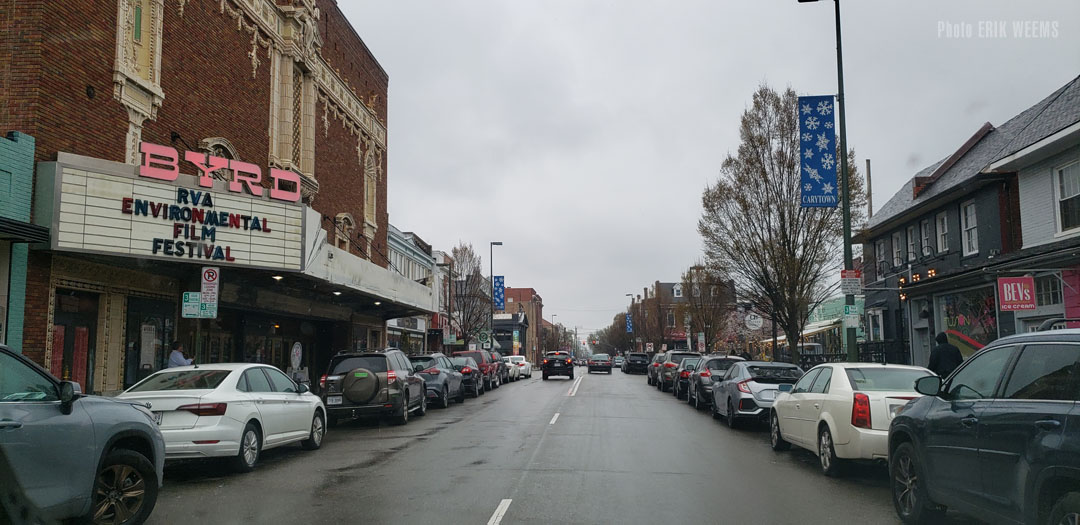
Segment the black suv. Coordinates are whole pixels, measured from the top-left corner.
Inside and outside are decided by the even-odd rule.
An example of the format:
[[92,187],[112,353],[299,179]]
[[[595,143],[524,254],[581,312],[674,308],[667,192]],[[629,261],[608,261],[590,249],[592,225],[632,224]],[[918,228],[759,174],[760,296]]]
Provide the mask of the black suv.
[[1080,510],[1080,424],[1080,330],[1072,329],[1031,333],[998,339],[965,361],[945,382],[935,375],[916,380],[916,391],[926,395],[907,404],[891,422],[888,438],[893,502],[899,517],[906,523],[934,522],[947,507],[992,523],[1076,523]]
[[628,354],[622,364],[622,371],[625,373],[647,373],[649,365],[649,359],[648,354],[635,352]]
[[339,353],[331,359],[327,373],[322,376],[322,398],[328,413],[328,422],[332,425],[343,419],[351,419],[366,415],[391,416],[397,424],[405,425],[412,411],[421,416],[426,413],[427,403],[425,382],[422,376],[414,370],[407,356],[399,350],[389,349],[380,353]]
[[559,375],[563,375],[568,376],[571,380],[574,379],[574,363],[569,353],[561,351],[551,352],[545,354],[542,363],[542,376],[543,380],[547,380],[550,376]]

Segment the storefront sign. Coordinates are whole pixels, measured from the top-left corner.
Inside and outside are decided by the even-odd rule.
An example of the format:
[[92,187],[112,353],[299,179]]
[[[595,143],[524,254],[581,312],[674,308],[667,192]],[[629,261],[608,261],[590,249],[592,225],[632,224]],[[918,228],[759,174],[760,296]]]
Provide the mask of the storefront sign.
[[1005,277],[997,279],[998,288],[999,310],[1006,311],[1035,310],[1037,307],[1035,296],[1034,277]]
[[[54,250],[89,252],[182,262],[292,270],[303,270],[303,207],[298,203],[299,193],[284,186],[299,180],[295,173],[271,170],[272,188],[262,188],[258,167],[192,152],[197,159],[186,158],[202,175],[181,174],[174,149],[143,143],[146,161],[139,167],[62,153],[56,163],[46,163],[45,170],[55,169],[53,177],[43,176],[40,167],[38,200],[51,199],[42,209],[52,218]],[[215,180],[209,173],[232,172],[232,181]]]

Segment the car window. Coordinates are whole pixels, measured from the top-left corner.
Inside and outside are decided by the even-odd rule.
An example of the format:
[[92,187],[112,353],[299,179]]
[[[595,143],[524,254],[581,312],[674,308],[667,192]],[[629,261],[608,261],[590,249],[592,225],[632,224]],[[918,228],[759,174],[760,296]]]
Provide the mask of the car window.
[[594,360],[603,361],[601,360],[606,360],[610,359],[609,355],[607,354],[595,354],[593,357]]
[[35,401],[55,401],[59,400],[58,390],[54,383],[46,377],[15,357],[0,351],[0,402]]
[[262,372],[262,371],[256,368],[245,371],[244,376],[247,380],[248,386],[248,392],[256,393],[257,392],[272,392],[273,390],[269,381]]
[[434,357],[426,356],[411,356],[409,359],[413,370],[422,370],[436,366],[436,360]]
[[829,387],[831,383],[831,378],[833,371],[832,366],[826,366],[821,369],[810,390],[811,393],[828,393]]
[[846,368],[846,374],[854,390],[865,391],[905,391],[910,392],[914,391],[914,384],[917,379],[930,375],[926,370],[875,367],[871,368]]
[[739,367],[733,367],[730,367],[724,377],[724,380],[729,380],[734,378],[738,376],[739,372]]
[[692,370],[696,369],[697,365],[700,361],[700,358],[692,358],[688,359],[685,359],[682,364],[684,368],[688,370]]
[[1075,401],[1080,400],[1078,389],[1080,385],[1080,345],[1064,344],[1037,344],[1024,347],[1011,373],[1002,397],[1010,399]]
[[375,355],[377,356],[363,356],[345,357],[333,364],[330,375],[343,374],[358,368],[363,368],[375,373],[387,372],[387,357]]
[[441,356],[438,358],[439,362],[444,369],[452,370],[453,369],[453,365],[448,358],[444,356]]
[[1005,367],[1015,348],[1014,346],[1001,346],[982,353],[974,357],[952,376],[946,389],[947,397],[953,400],[983,399],[992,397],[996,386],[1004,371]]
[[274,390],[278,392],[289,393],[296,393],[297,389],[296,385],[291,379],[278,369],[272,368],[263,368],[263,370],[269,377]]
[[480,351],[470,351],[458,353],[459,356],[464,357],[470,357],[474,359],[478,363],[483,362],[483,357]]
[[684,359],[695,356],[695,354],[681,354],[677,353],[670,355],[670,362],[676,363],[676,364],[680,363]]
[[162,371],[152,375],[130,388],[127,392],[167,391],[172,390],[216,389],[232,371],[228,370],[196,369],[194,370],[172,371]]
[[796,366],[781,364],[753,364],[744,366],[754,381],[762,383],[792,383],[804,376],[802,370]]
[[712,360],[708,361],[706,365],[710,370],[719,371],[725,371],[731,368],[735,361],[726,359],[720,359],[716,360]]
[[812,370],[807,373],[800,379],[796,382],[792,390],[792,393],[804,393],[809,391],[810,387],[820,371],[821,370]]

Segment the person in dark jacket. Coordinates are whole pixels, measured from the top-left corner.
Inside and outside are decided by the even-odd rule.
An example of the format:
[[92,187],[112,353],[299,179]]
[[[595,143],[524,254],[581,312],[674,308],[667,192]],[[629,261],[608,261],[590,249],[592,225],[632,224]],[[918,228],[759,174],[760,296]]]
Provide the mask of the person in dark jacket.
[[948,338],[946,334],[942,332],[937,334],[936,339],[937,344],[931,351],[927,368],[944,379],[955,370],[962,363],[963,358],[958,347],[948,342]]

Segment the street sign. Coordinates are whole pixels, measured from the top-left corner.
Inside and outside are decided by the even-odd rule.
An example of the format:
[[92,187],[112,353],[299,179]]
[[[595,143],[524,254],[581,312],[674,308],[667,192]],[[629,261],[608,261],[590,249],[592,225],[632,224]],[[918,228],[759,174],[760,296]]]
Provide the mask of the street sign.
[[661,350],[662,352],[666,352],[667,350],[667,344],[662,344],[661,346]]
[[486,331],[481,331],[477,336],[478,341],[485,344],[489,341],[490,337],[490,333]]
[[653,352],[653,343],[646,343],[646,351],[649,352]]
[[860,316],[856,314],[845,314],[843,318],[843,324],[844,328],[858,328],[860,323]]
[[302,355],[302,344],[299,342],[295,342],[291,349],[290,356],[290,363],[293,369],[295,370],[300,368],[301,361]]
[[491,348],[491,343],[489,342],[486,342],[482,343],[482,349],[486,350],[490,350]]
[[861,315],[860,308],[856,305],[844,305],[844,314],[847,315],[857,315],[855,316]]
[[753,330],[760,330],[763,326],[763,318],[758,314],[753,312],[749,312],[745,317],[745,325],[748,329]]
[[451,345],[455,344],[457,339],[455,334],[448,328],[443,329],[442,341],[444,345]]
[[199,318],[200,314],[201,292],[184,292],[183,297],[182,318]]
[[862,288],[862,274],[861,270],[842,270],[840,283],[842,295],[860,295],[863,293]]
[[219,293],[220,271],[218,267],[203,267],[201,274],[202,278],[201,287],[201,292],[200,317],[213,319],[217,317],[218,302]]
[[477,349],[477,344],[475,343],[469,343],[469,351],[476,351]]
[[703,340],[699,340],[697,346],[697,351],[700,353],[704,353],[705,351],[706,346],[704,341]]

